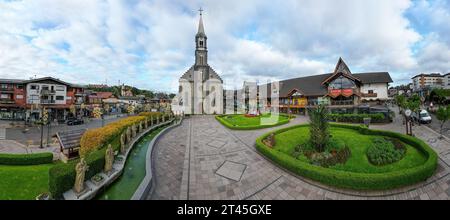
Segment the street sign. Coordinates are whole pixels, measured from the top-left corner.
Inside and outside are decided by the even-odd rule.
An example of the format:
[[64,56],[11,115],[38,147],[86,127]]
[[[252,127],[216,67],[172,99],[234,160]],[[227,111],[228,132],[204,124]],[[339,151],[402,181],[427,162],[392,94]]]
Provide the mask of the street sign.
[[405,115],[408,117],[410,117],[412,113],[413,112],[409,109],[408,108],[405,112]]

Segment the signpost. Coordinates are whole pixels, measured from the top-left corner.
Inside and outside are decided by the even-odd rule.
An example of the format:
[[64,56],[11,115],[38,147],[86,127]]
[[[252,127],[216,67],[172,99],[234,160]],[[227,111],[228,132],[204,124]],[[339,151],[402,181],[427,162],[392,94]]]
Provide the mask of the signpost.
[[404,115],[405,113],[405,118],[406,124],[405,122],[406,128],[406,134],[412,136],[412,130],[411,119],[412,111],[410,109],[406,109],[408,110],[405,110]]

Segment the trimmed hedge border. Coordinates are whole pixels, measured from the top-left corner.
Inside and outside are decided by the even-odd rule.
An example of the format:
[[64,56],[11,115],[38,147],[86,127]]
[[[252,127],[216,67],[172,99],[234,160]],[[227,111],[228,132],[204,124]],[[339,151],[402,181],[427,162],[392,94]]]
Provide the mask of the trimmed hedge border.
[[53,154],[49,152],[44,152],[46,153],[25,154],[0,154],[0,164],[3,165],[32,165],[49,164],[53,162]]
[[329,185],[337,187],[359,190],[384,190],[396,188],[413,184],[424,181],[433,175],[437,167],[438,156],[435,151],[422,141],[416,138],[393,132],[377,130],[372,130],[362,126],[358,126],[341,124],[331,123],[331,127],[336,127],[356,130],[365,135],[377,135],[390,137],[399,139],[403,142],[412,146],[428,157],[427,161],[422,165],[406,169],[385,173],[357,173],[353,172],[329,169],[312,165],[308,163],[302,162],[286,154],[268,147],[262,143],[262,140],[272,133],[278,134],[296,128],[310,126],[307,124],[299,125],[282,129],[265,134],[256,140],[256,147],[258,151],[279,165],[301,176]]
[[292,115],[290,119],[289,116],[282,114],[280,114],[280,116],[284,116],[289,118],[285,120],[281,120],[277,123],[272,125],[264,125],[246,126],[235,126],[227,121],[222,117],[230,116],[234,116],[232,115],[221,115],[215,116],[216,120],[226,127],[233,130],[254,130],[267,128],[274,127],[289,123],[291,121],[289,120],[296,117]]
[[375,113],[377,114],[329,114],[329,119],[336,122],[353,123],[363,123],[364,118],[371,118],[371,123],[384,123],[390,120],[388,119],[390,118],[386,118],[384,114],[380,113]]

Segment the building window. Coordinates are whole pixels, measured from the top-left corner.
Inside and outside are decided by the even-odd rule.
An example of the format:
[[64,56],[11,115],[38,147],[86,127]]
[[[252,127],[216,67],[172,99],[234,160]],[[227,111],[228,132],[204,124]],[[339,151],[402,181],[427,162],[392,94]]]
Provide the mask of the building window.
[[31,85],[30,88],[32,90],[38,90],[39,88],[39,86],[37,85]]
[[64,96],[56,96],[56,100],[60,101],[64,100]]
[[59,91],[64,91],[64,86],[56,86],[56,89],[54,90]]
[[374,91],[372,90],[368,90],[368,94],[374,94]]
[[16,95],[16,99],[23,99],[23,95]]
[[341,76],[340,76],[330,83],[329,87],[332,89],[343,89],[354,88],[356,87],[355,83],[351,80],[345,77]]
[[23,85],[17,85],[16,88],[19,89],[23,89]]
[[8,88],[8,84],[1,84],[1,89],[7,89]]
[[1,94],[0,97],[2,99],[10,99],[10,98],[9,94]]
[[203,43],[202,39],[199,43],[199,46],[202,47],[203,47]]

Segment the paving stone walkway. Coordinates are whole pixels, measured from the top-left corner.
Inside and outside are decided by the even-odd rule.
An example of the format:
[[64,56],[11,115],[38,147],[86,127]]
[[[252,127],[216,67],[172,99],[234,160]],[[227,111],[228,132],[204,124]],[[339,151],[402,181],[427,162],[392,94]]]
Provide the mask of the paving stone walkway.
[[[187,199],[191,200],[216,199],[224,200],[231,199],[333,199],[450,199],[450,166],[450,142],[445,139],[439,139],[438,134],[424,126],[418,126],[413,129],[416,136],[424,140],[438,152],[440,156],[439,165],[435,175],[427,181],[413,186],[387,191],[361,192],[363,191],[344,190],[326,186],[291,173],[275,165],[257,152],[254,145],[255,139],[261,135],[272,130],[307,122],[307,117],[298,117],[286,125],[274,128],[250,131],[236,131],[227,129],[217,122],[213,116],[194,116],[184,120],[183,124],[162,137],[156,145],[154,156],[156,177],[155,191],[147,199]],[[383,129],[404,132],[401,120],[397,119],[391,124],[371,127],[375,129]]]

